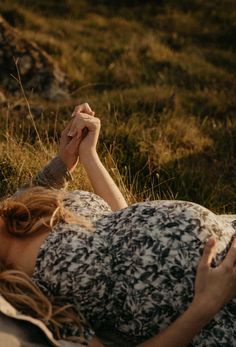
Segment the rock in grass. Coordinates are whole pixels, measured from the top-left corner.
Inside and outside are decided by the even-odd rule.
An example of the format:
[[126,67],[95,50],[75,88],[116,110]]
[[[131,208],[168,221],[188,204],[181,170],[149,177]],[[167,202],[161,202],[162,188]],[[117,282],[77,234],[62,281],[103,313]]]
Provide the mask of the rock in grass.
[[17,94],[20,91],[19,84],[13,76],[17,77],[16,61],[20,74],[22,83],[24,90],[32,93],[36,93],[47,99],[54,100],[64,99],[69,97],[68,91],[69,81],[65,74],[45,51],[35,43],[24,38],[18,30],[9,25],[5,19],[0,15],[0,77],[1,75],[0,83],[2,87],[11,93]]

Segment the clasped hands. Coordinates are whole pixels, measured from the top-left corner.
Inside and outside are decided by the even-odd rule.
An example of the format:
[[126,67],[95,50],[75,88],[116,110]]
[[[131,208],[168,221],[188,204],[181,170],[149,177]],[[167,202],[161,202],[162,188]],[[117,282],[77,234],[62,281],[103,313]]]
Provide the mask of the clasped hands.
[[62,133],[60,141],[59,152],[60,157],[67,167],[68,171],[73,172],[77,165],[79,160],[82,163],[96,152],[96,148],[100,130],[100,118],[95,117],[95,113],[90,107],[87,102],[76,107],[72,115],[72,118]]

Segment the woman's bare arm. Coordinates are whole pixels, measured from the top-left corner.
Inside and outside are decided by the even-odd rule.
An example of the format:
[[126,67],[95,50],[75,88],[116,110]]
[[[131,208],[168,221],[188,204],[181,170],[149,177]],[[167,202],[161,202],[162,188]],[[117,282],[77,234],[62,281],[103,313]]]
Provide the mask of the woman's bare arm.
[[[76,164],[76,157],[79,158],[80,162],[84,167],[95,193],[103,198],[111,207],[114,211],[128,206],[124,197],[116,184],[102,163],[97,153],[96,148],[100,130],[100,120],[96,117],[93,116],[94,112],[93,113],[87,104],[84,104],[77,107],[74,113],[74,117],[69,126],[63,133],[61,143],[63,144],[62,149],[60,152],[61,157],[67,166],[69,171],[73,170]],[[77,152],[74,150],[77,145]]]
[[205,307],[201,307],[197,305],[192,304],[178,319],[167,328],[157,335],[141,344],[136,347],[186,347],[191,341],[200,331],[203,328],[208,324],[213,317],[210,313],[208,313]]
[[113,211],[123,208],[127,207],[127,204],[121,192],[116,184],[100,160],[99,155],[95,152],[88,155],[90,156],[85,156],[81,162],[85,169],[89,179],[91,183],[95,193],[103,198],[109,205]]
[[[205,307],[201,308],[197,305],[191,305],[178,319],[162,332],[157,335],[138,345],[137,347],[186,347],[190,342],[200,331],[203,327],[207,325],[209,321],[213,318],[210,313],[207,313]],[[89,342],[89,347],[102,347],[103,345],[96,339],[98,338],[94,338]]]

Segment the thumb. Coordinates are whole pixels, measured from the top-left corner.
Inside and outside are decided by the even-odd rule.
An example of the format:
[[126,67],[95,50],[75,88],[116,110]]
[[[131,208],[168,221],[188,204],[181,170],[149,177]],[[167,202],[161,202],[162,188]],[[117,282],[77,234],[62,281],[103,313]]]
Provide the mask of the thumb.
[[201,260],[199,264],[200,266],[209,267],[211,264],[214,257],[216,253],[216,241],[215,239],[211,237],[206,243]]

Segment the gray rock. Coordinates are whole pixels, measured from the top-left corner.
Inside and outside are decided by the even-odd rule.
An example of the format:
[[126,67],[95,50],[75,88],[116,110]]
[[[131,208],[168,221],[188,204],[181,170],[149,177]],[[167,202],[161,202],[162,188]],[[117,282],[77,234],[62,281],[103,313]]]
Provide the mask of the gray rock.
[[0,15],[0,63],[1,79],[0,83],[3,88],[11,93],[16,94],[20,92],[19,84],[13,76],[17,77],[16,61],[19,70],[22,83],[24,90],[31,93],[35,93],[47,99],[55,100],[69,98],[68,90],[69,84],[69,80],[66,75],[46,52],[36,44],[33,42],[25,39],[17,29],[8,24],[6,20]]

